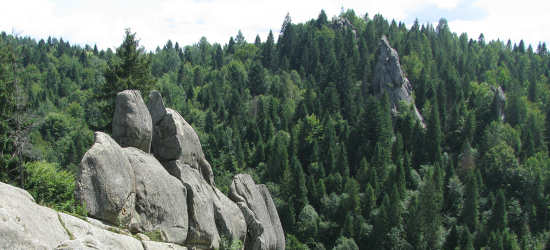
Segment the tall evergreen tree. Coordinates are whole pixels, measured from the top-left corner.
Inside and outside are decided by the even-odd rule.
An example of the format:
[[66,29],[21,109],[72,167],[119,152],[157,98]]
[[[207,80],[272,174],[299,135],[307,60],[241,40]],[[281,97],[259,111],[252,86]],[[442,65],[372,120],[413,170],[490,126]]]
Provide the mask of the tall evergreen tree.
[[144,94],[148,93],[153,88],[154,80],[151,75],[151,71],[150,67],[152,63],[151,57],[147,55],[143,47],[139,46],[139,39],[136,39],[136,33],[132,33],[128,27],[125,31],[125,35],[123,43],[116,49],[116,53],[118,60],[114,61],[112,66],[105,69],[104,77],[106,81],[99,86],[101,93],[99,96],[101,100],[107,101],[104,111],[108,114],[112,114],[114,107],[114,101],[118,92],[128,89],[140,90]]

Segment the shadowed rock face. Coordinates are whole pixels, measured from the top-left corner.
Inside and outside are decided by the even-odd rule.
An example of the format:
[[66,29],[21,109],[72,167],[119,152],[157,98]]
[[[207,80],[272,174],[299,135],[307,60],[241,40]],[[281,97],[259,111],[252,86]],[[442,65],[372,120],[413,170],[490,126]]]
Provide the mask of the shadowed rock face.
[[[408,104],[414,104],[414,100],[412,95],[413,89],[411,84],[407,78],[405,77],[400,64],[399,56],[396,50],[391,47],[386,36],[382,36],[379,47],[379,54],[377,60],[373,83],[375,92],[378,96],[385,91],[387,91],[389,95],[392,113],[392,120],[395,126],[397,111],[399,105],[399,101],[403,101]],[[418,120],[422,122],[424,121],[415,105],[414,107],[414,111]]]
[[284,234],[277,211],[267,188],[263,185],[256,185],[249,174],[237,174],[234,178],[229,191],[229,198],[237,204],[241,210],[248,226],[248,233],[245,245],[245,249],[285,249],[285,241]]
[[149,154],[152,137],[152,119],[143,100],[139,91],[135,90],[126,90],[117,94],[115,109],[113,117],[113,124],[112,128],[113,134],[113,139],[122,147],[136,147]]

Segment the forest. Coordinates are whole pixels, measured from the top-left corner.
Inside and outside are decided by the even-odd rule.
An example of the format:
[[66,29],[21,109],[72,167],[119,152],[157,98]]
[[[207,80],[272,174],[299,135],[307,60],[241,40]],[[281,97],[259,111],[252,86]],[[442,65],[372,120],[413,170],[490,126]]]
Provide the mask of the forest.
[[[317,17],[303,23],[293,23],[289,13],[284,19],[280,33],[248,41],[240,31],[225,44],[210,43],[205,36],[193,45],[182,45],[170,40],[152,52],[139,46],[139,36],[128,28],[119,48],[98,51],[97,46],[72,45],[62,38],[32,39],[3,31],[0,35],[0,181],[24,188],[41,204],[85,216],[85,209],[74,201],[74,180],[81,158],[94,142],[94,131],[111,132],[114,97],[123,89],[138,89],[146,100],[151,89],[161,92],[167,106],[179,112],[198,133],[207,160],[211,163],[218,188],[227,195],[234,173],[248,173],[259,183],[266,184],[275,202],[286,236],[288,249],[550,249],[550,157],[550,56],[545,43],[531,46],[521,41],[485,41],[484,35],[453,34],[445,18],[435,24],[415,22],[409,29],[403,22],[389,21],[381,15],[357,14],[349,8],[330,20],[322,9]],[[402,104],[393,118],[387,92],[378,94],[373,81],[380,40],[384,34],[399,54],[401,65],[414,90],[414,103],[425,121],[416,120],[412,106]],[[494,90],[501,87],[506,96],[504,115],[499,114]]]

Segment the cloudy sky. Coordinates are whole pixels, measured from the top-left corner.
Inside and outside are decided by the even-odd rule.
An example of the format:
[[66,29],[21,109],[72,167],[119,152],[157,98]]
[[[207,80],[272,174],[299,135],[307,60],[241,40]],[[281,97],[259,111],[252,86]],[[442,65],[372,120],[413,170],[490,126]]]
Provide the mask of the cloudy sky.
[[499,0],[397,0],[385,1],[363,0],[358,1],[308,0],[161,0],[154,1],[137,0],[0,0],[0,5],[4,10],[0,17],[0,29],[9,33],[14,29],[23,36],[29,36],[38,40],[50,36],[64,39],[72,44],[97,44],[99,49],[115,48],[121,44],[124,33],[124,28],[129,27],[135,32],[147,50],[153,50],[158,46],[164,45],[168,39],[183,45],[188,45],[198,42],[203,35],[212,43],[226,44],[231,36],[235,36],[241,29],[248,42],[253,42],[257,34],[264,42],[271,28],[276,36],[288,11],[294,23],[304,22],[317,17],[321,9],[325,10],[329,18],[339,14],[342,8],[355,10],[356,14],[361,15],[368,13],[371,17],[378,13],[390,20],[403,21],[409,28],[417,17],[421,23],[437,23],[442,16],[448,20],[452,32],[461,33],[466,31],[469,37],[476,39],[483,32],[487,41],[499,39],[516,43],[522,39],[536,49],[539,41],[550,43],[549,15],[550,1],[544,0]]

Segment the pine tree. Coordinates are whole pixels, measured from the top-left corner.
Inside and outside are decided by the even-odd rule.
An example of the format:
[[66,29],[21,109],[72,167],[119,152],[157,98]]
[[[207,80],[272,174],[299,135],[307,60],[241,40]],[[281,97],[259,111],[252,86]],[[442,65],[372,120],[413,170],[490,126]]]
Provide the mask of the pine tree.
[[440,122],[438,106],[436,101],[434,101],[431,108],[426,133],[426,151],[428,154],[428,161],[429,161],[434,163],[438,154],[442,150],[440,149],[442,138],[442,134]]
[[460,245],[460,250],[474,250],[473,243],[473,238],[468,228],[466,227],[463,231],[461,236]]
[[504,193],[502,189],[500,189],[497,193],[495,202],[492,209],[491,218],[488,224],[488,227],[490,231],[501,231],[505,229],[507,225],[506,199]]
[[479,222],[478,215],[478,205],[479,193],[478,189],[477,182],[474,175],[470,174],[467,178],[465,198],[464,206],[463,207],[460,218],[461,222],[467,226],[470,231],[476,231],[478,227]]
[[420,210],[418,198],[414,193],[412,197],[411,197],[405,224],[406,231],[405,231],[407,242],[409,242],[413,249],[420,249],[421,245],[423,228],[422,227],[422,220],[419,214]]
[[368,220],[370,218],[370,214],[376,206],[376,196],[373,188],[369,182],[366,187],[364,195],[364,199],[362,199],[362,207],[363,217]]
[[106,68],[104,74],[105,82],[98,87],[101,92],[99,96],[101,100],[107,101],[107,105],[103,108],[106,114],[112,114],[114,107],[114,101],[118,92],[128,89],[139,90],[143,93],[147,93],[153,88],[154,80],[151,76],[151,71],[150,67],[152,63],[152,59],[146,53],[143,47],[140,47],[138,38],[136,40],[136,33],[132,33],[128,27],[125,31],[125,35],[123,43],[116,49],[119,60],[114,60],[112,67]]
[[395,175],[395,183],[398,193],[402,200],[406,195],[406,177],[404,168],[403,164],[403,160],[399,159],[397,162],[396,166]]
[[302,211],[304,207],[309,203],[307,197],[308,191],[306,187],[306,177],[304,173],[300,163],[297,157],[293,156],[291,162],[292,167],[293,183],[293,190],[295,195],[294,206],[294,211]]

